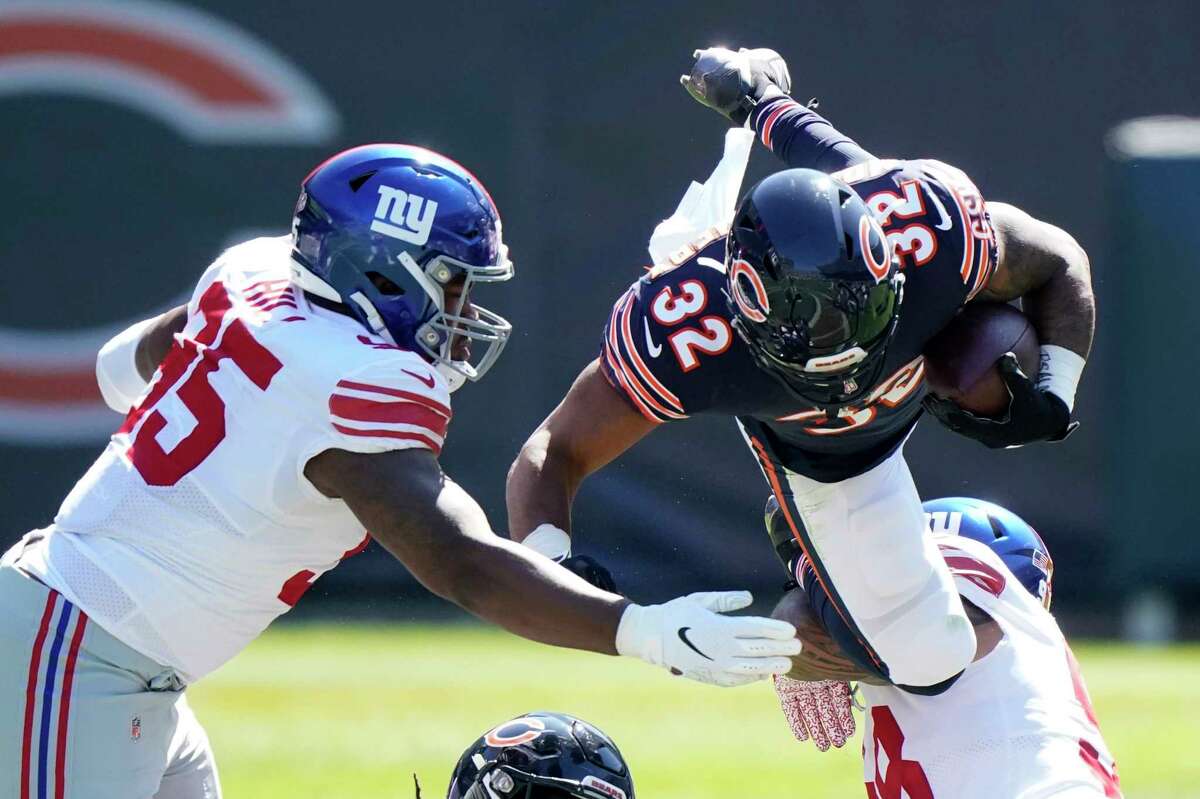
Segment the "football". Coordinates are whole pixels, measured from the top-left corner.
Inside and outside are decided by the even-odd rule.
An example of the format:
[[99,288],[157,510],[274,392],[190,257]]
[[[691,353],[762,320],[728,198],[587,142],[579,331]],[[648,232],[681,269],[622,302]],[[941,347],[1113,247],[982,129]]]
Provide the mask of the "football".
[[931,393],[951,400],[960,407],[977,415],[995,418],[1001,416],[1008,407],[1009,394],[995,362],[1007,352],[1014,352],[1023,372],[1032,376],[1038,371],[1040,352],[1036,332],[1027,317],[1015,307],[1003,303],[981,302],[968,304],[925,346],[924,353],[927,385]]

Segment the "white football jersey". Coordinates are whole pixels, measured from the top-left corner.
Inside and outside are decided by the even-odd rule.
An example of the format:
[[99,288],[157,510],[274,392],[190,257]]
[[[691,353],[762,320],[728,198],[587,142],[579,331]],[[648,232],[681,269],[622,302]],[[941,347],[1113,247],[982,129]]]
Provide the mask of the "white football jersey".
[[117,638],[193,682],[231,658],[295,603],[318,576],[366,545],[366,531],[344,502],[324,497],[304,476],[305,463],[320,452],[334,448],[366,453],[418,447],[440,452],[450,417],[449,393],[444,379],[421,357],[368,334],[355,320],[310,304],[290,279],[290,239],[259,238],[227,250],[203,275],[189,303],[187,323],[147,389],[98,460],[68,495],[51,527],[29,536],[19,564],[68,598]]
[[1114,762],[1103,740],[1079,668],[1054,618],[1020,583],[996,554],[983,544],[960,536],[935,536],[962,596],[994,618],[1004,635],[994,650],[969,666],[956,683],[938,696],[917,696],[893,687],[859,685],[866,704],[863,753],[866,788],[869,799],[1002,799],[1101,799],[1121,796]]

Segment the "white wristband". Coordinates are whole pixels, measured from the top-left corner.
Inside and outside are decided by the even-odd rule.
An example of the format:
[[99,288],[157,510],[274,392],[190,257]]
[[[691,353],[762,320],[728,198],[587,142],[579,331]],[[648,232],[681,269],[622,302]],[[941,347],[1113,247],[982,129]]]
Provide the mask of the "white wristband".
[[550,523],[543,523],[537,527],[522,541],[522,545],[559,563],[571,555],[571,540],[569,534],[560,528]]
[[151,318],[137,323],[119,333],[102,346],[97,356],[96,375],[101,394],[106,404],[113,410],[123,414],[129,411],[148,383],[138,372],[136,361],[137,348],[146,331],[157,319]]
[[661,606],[643,606],[631,604],[625,608],[619,623],[615,641],[615,647],[619,655],[640,658],[654,665],[663,665],[663,656],[661,635],[655,635],[655,628],[661,626]]
[[1085,364],[1085,359],[1076,353],[1063,347],[1054,345],[1042,345],[1040,349],[1040,366],[1036,384],[1040,390],[1051,392],[1064,401],[1070,411],[1073,407],[1078,384]]

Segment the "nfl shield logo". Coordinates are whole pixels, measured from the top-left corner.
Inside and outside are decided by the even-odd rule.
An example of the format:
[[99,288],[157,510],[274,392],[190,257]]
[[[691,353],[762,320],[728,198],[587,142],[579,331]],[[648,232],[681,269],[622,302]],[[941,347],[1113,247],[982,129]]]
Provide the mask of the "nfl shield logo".
[[844,380],[844,393],[851,394],[857,391],[858,387],[856,381],[852,379]]
[[130,734],[131,740],[136,741],[140,739],[141,735],[141,722],[140,717],[134,717],[131,722]]

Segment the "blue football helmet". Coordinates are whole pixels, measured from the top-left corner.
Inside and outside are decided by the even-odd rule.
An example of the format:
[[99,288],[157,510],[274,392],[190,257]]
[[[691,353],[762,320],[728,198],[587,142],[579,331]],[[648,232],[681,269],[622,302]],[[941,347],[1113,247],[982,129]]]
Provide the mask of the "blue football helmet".
[[451,777],[446,799],[635,799],[633,782],[627,764],[613,741],[600,730],[581,720],[562,713],[536,711],[508,721],[485,733],[463,753]]
[[973,498],[954,497],[930,500],[923,503],[928,528],[935,534],[959,535],[985,544],[997,554],[1022,585],[1049,610],[1052,596],[1053,562],[1044,541],[1031,526],[1015,514],[1000,506]]
[[813,169],[788,169],[765,178],[749,190],[738,205],[727,241],[726,267],[728,300],[734,316],[733,324],[760,368],[777,378],[800,399],[826,409],[859,401],[876,388],[881,377],[887,350],[898,325],[904,279],[897,254],[865,203],[845,182]]
[[[510,336],[512,326],[500,316],[469,301],[474,283],[509,281],[515,272],[502,239],[501,221],[493,201],[479,180],[459,164],[435,152],[405,144],[372,144],[349,149],[326,160],[304,179],[293,222],[293,278],[303,290],[340,305],[374,334],[394,344],[423,354],[456,390],[467,380],[478,380],[492,367]],[[464,340],[487,349],[466,359],[455,359],[454,351]],[[459,297],[447,303],[445,287],[461,280]]]

